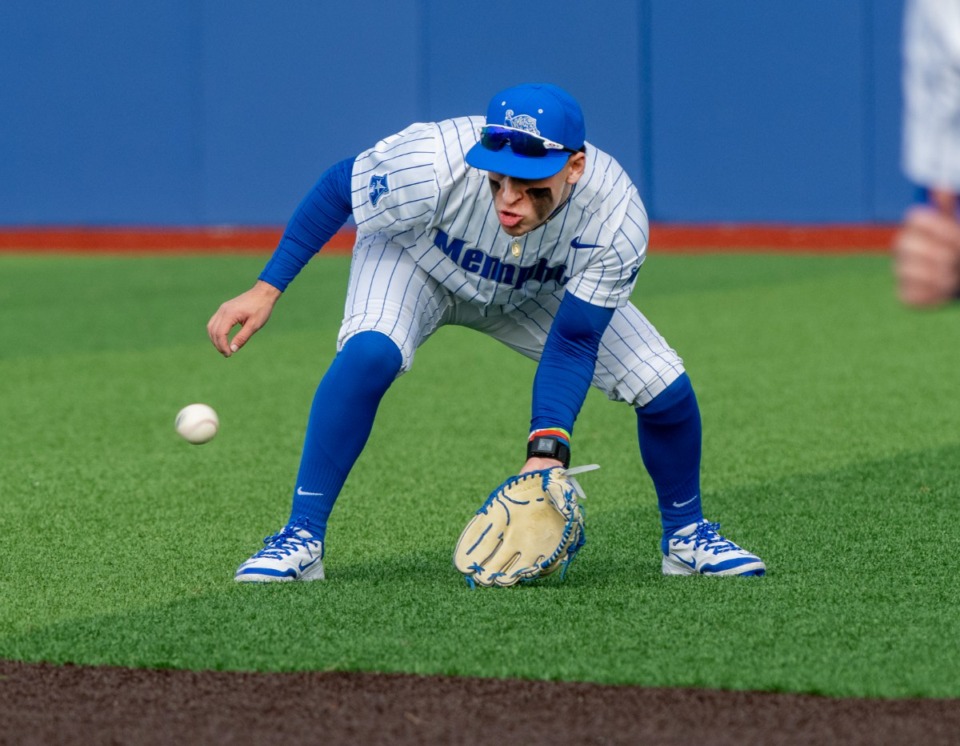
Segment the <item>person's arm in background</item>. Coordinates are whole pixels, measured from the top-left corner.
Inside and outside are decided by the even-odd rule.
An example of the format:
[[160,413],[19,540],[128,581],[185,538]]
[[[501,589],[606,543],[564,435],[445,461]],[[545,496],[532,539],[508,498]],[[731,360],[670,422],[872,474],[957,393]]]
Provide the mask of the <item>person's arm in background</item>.
[[960,207],[957,196],[960,192],[960,3],[937,0],[908,0],[904,18],[903,41],[903,87],[905,100],[903,142],[903,166],[906,174],[918,187],[919,203],[908,209],[894,242],[894,269],[899,297],[904,303],[914,306],[935,306],[952,301],[960,295]]
[[957,299],[960,294],[960,222],[957,217],[956,194],[947,191],[931,190],[928,202],[913,206],[908,210],[894,243],[894,265],[898,296],[903,303],[913,306],[938,306]]

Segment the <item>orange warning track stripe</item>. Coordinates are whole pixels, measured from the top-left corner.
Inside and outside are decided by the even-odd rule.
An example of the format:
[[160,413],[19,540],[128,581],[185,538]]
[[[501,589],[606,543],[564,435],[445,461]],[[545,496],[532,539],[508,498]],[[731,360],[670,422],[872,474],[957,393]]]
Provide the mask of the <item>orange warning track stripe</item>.
[[[275,249],[284,227],[228,227],[20,227],[0,228],[0,251],[17,252],[120,253],[268,253]],[[889,250],[897,226],[882,224],[783,225],[734,224],[699,225],[654,223],[651,227],[651,252],[696,253],[726,251],[797,251],[823,253],[882,252]],[[353,228],[343,228],[323,249],[323,253],[349,253],[353,245],[355,233]]]

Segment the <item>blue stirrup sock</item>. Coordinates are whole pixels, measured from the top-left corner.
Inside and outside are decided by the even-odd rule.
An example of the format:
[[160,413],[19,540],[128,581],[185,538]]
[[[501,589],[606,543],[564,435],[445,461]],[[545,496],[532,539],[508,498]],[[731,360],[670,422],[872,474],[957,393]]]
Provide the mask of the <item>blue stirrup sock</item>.
[[373,331],[360,333],[348,340],[334,359],[319,385],[310,411],[303,450],[293,498],[290,521],[305,519],[311,531],[322,540],[325,536],[329,516],[350,470],[367,442],[380,401],[402,367],[402,356],[396,344],[385,335]]
[[699,408],[689,377],[684,373],[644,407],[637,407],[639,445],[643,462],[653,481],[658,501],[664,535],[669,535],[678,529],[703,518],[700,491],[700,473],[702,429]]

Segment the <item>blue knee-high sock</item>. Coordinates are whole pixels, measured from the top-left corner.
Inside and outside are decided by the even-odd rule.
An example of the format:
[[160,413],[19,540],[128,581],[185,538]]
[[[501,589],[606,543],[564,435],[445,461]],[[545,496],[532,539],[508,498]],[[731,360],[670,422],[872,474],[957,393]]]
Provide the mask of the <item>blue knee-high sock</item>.
[[309,416],[303,451],[293,498],[290,521],[306,521],[312,531],[323,540],[329,516],[350,470],[367,442],[380,401],[399,371],[403,360],[400,351],[392,340],[379,332],[363,332],[349,339],[335,358],[318,386]]
[[643,462],[653,481],[658,500],[664,535],[703,518],[700,494],[701,422],[697,401],[689,377],[684,373],[646,406],[637,408],[639,445]]

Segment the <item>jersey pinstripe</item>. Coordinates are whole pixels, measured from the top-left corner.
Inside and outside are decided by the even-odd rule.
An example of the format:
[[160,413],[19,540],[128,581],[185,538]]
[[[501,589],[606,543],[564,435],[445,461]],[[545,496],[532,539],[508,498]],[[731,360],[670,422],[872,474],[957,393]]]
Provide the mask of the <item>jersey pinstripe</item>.
[[[338,338],[338,350],[351,336],[364,331],[377,331],[391,338],[402,352],[402,373],[411,368],[417,349],[442,326],[452,324],[477,330],[534,360],[539,360],[552,324],[564,294],[562,288],[536,295],[514,305],[484,306],[461,299],[427,274],[406,251],[394,245],[381,233],[359,236],[354,252],[343,323]],[[684,372],[682,361],[654,327],[631,302],[615,311],[601,341],[592,383],[612,399],[642,407]]]
[[358,233],[338,347],[361,331],[380,331],[396,342],[403,356],[402,372],[410,369],[417,349],[440,327],[453,323],[480,331],[538,361],[565,291],[587,302],[616,309],[600,345],[593,383],[611,398],[642,407],[683,373],[683,361],[628,299],[647,251],[647,215],[634,185],[613,158],[588,144],[586,170],[567,203],[547,224],[517,239],[501,231],[485,174],[466,165],[464,155],[476,141],[482,118],[468,117],[436,123],[414,124],[357,157],[352,172],[352,202]]
[[476,143],[483,118],[465,117],[434,123],[417,123],[379,143],[356,158],[352,176],[352,205],[359,235],[382,235],[397,248],[409,253],[419,268],[460,299],[485,306],[515,306],[529,298],[562,287],[584,301],[603,307],[620,307],[628,302],[647,249],[648,221],[643,203],[627,174],[611,156],[587,144],[587,167],[566,205],[544,225],[517,239],[501,230],[485,173],[467,166],[464,154]]
[[916,183],[927,187],[948,188],[960,193],[960,3],[955,0],[909,0],[905,9],[903,43],[903,88],[904,94],[903,165],[906,175]]

